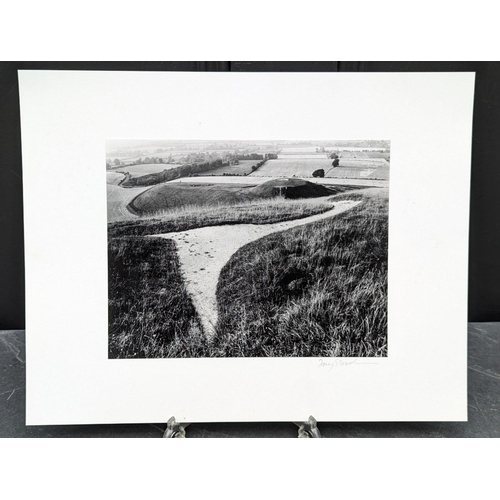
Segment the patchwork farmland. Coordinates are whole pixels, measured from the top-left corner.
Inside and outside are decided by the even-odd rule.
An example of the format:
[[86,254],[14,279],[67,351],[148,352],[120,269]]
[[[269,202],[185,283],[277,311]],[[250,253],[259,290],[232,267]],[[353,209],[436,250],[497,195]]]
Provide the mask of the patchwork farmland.
[[288,155],[288,158],[280,158],[273,160],[269,160],[255,172],[251,174],[252,176],[263,177],[312,177],[312,173],[318,169],[324,169],[326,171],[331,168],[332,160],[324,157],[316,159],[307,158],[296,158],[292,155]]
[[238,165],[230,165],[221,167],[214,170],[210,171],[208,175],[214,176],[227,175],[249,175],[252,171],[252,167],[257,164],[260,160],[240,160]]
[[388,161],[390,158],[390,152],[386,151],[342,151],[338,153],[340,157],[347,160],[360,159],[368,159],[372,160],[377,159],[383,159]]
[[284,155],[279,154],[277,159],[269,160],[261,167],[250,176],[255,177],[293,177],[308,178],[313,177],[313,172],[320,169],[324,170],[324,178],[331,178],[358,179],[361,178],[370,179],[389,180],[389,163],[384,158],[372,158],[348,159],[340,158],[339,166],[333,168],[331,159],[321,155],[290,154]]

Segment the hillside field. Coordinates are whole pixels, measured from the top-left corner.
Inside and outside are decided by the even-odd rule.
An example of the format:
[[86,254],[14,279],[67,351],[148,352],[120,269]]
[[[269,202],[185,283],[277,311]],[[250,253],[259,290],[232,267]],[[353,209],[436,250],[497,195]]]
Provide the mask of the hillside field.
[[342,167],[342,162],[340,166],[331,170],[326,174],[326,178],[339,179],[368,179],[389,180],[390,169],[388,165],[377,166],[377,165],[362,167]]
[[389,180],[389,167],[386,161],[382,159],[377,159],[373,161],[367,160],[348,160],[340,159],[340,164],[337,168],[332,168],[332,160],[325,158],[297,158],[291,155],[287,158],[283,157],[275,160],[269,160],[255,172],[250,175],[252,177],[298,177],[305,178],[312,177],[312,173],[318,169],[324,169],[326,178],[349,178],[356,179],[360,178]]
[[378,159],[389,160],[390,152],[374,151],[341,151],[338,153],[342,159]]
[[131,201],[137,196],[150,188],[148,187],[124,188],[118,185],[108,183],[106,187],[107,189],[107,208],[108,222],[120,221],[134,219],[137,217],[129,211],[128,206]]
[[106,174],[106,183],[109,185],[119,185],[121,181],[125,178],[124,174],[114,171],[107,171]]
[[325,157],[316,159],[310,158],[294,158],[291,155],[289,159],[279,159],[269,160],[255,172],[251,174],[251,176],[260,177],[278,177],[282,176],[289,177],[312,177],[312,174],[315,170],[320,169],[328,170],[332,165],[332,160]]
[[180,164],[175,164],[139,164],[135,165],[123,166],[116,168],[115,172],[122,173],[128,172],[134,177],[160,172],[174,168],[180,166]]
[[221,167],[211,171],[205,175],[216,176],[220,176],[225,174],[238,175],[249,175],[252,171],[252,166],[256,165],[260,160],[240,160],[238,165],[233,165]]
[[355,188],[344,186],[325,186],[299,179],[271,179],[256,186],[251,184],[220,184],[216,182],[212,184],[188,183],[166,183],[154,186],[130,201],[130,207],[133,213],[146,216],[153,216],[162,214],[169,211],[181,209],[187,207],[224,206],[228,207],[263,199],[270,199],[279,196],[290,199],[322,197],[340,193]]

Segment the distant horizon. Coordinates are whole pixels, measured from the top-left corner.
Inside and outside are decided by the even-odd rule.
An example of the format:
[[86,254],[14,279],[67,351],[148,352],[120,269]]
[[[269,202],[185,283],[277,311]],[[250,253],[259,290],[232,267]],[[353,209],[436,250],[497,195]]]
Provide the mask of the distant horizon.
[[132,149],[165,148],[173,148],[177,145],[185,147],[190,144],[195,149],[201,149],[194,146],[211,146],[210,150],[218,148],[216,147],[233,149],[246,148],[253,146],[260,148],[265,146],[275,148],[286,146],[309,147],[326,147],[360,149],[379,150],[390,151],[390,141],[379,139],[325,139],[311,140],[269,139],[251,139],[247,140],[223,139],[206,140],[206,139],[185,139],[180,140],[166,139],[110,139],[106,141],[106,156],[118,155],[124,151]]

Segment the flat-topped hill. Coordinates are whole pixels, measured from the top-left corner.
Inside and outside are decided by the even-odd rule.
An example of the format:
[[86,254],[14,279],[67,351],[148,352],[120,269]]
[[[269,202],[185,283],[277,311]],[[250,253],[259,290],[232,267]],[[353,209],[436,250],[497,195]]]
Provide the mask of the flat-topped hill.
[[323,197],[337,193],[334,189],[328,188],[322,185],[310,182],[302,179],[286,178],[281,179],[272,179],[261,184],[255,187],[251,190],[254,195],[261,197],[265,197],[282,196],[289,199]]
[[255,200],[279,197],[291,199],[323,197],[339,193],[352,188],[345,186],[338,186],[326,187],[322,185],[300,179],[284,178],[275,178],[256,186],[247,184],[229,184],[165,183],[152,187],[132,200],[129,206],[135,214],[155,214],[168,210],[190,206],[220,206],[225,205],[229,206]]

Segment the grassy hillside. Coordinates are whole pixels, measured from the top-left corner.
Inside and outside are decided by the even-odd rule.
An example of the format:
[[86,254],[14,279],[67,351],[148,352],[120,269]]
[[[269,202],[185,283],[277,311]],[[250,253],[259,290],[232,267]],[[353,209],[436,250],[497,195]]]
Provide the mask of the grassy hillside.
[[380,197],[365,197],[365,202],[351,211],[334,218],[269,236],[246,246],[236,253],[222,271],[218,286],[219,322],[211,353],[218,356],[387,356],[387,233],[388,227],[387,200]]
[[153,187],[131,201],[130,206],[135,214],[153,215],[173,209],[194,206],[202,207],[207,206],[232,206],[251,201],[282,196],[286,198],[309,198],[325,196],[336,193],[347,188],[328,187],[298,179],[288,179],[273,179],[256,186],[249,184],[219,184],[215,180],[214,184],[166,183]]
[[230,224],[240,224],[244,223],[263,224],[272,223],[302,218],[321,213],[332,208],[331,204],[324,198],[309,200],[289,200],[279,197],[243,202],[236,205],[204,206],[206,207],[189,206],[167,211],[162,215],[152,218],[140,218],[124,222],[117,222],[108,224],[108,236],[113,237],[132,235],[141,236],[188,230],[203,227]]
[[[110,358],[277,356],[387,356],[387,252],[388,208],[387,189],[370,188],[322,198],[299,200],[276,198],[245,202],[235,207],[186,207],[167,212],[161,218],[109,224],[109,354]],[[150,235],[213,225],[237,223],[267,223],[304,217],[329,210],[333,200],[363,200],[359,206],[336,217],[267,236],[241,248],[222,269],[217,292],[219,319],[215,337],[209,340],[204,336],[194,307],[186,292],[174,243],[170,240],[126,235]]]
[[143,214],[155,214],[172,209],[191,206],[203,206],[230,205],[257,198],[251,194],[252,185],[235,185],[217,184],[216,181],[213,185],[208,183],[204,185],[183,183],[175,183],[171,184],[167,183],[155,186],[136,198],[131,202],[131,206],[136,213]]
[[343,192],[349,189],[356,189],[348,186],[325,186],[299,179],[284,179],[272,179],[256,186],[252,184],[226,184],[217,182],[205,184],[195,183],[167,183],[154,186],[132,200],[129,205],[133,213],[148,216],[162,215],[174,210],[190,207],[222,206],[232,207],[254,201],[273,198],[279,196],[292,199],[322,197]]
[[108,241],[109,353],[109,358],[121,358],[194,357],[206,351],[205,340],[200,328],[194,307],[186,292],[180,271],[174,242],[168,240],[144,238],[113,238]]
[[312,183],[301,179],[287,178],[282,179],[273,179],[265,182],[251,189],[253,194],[262,197],[271,197],[279,195],[290,199],[311,198],[327,196],[346,189],[331,187],[327,187],[320,184]]

